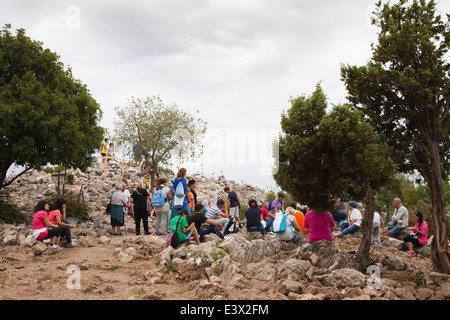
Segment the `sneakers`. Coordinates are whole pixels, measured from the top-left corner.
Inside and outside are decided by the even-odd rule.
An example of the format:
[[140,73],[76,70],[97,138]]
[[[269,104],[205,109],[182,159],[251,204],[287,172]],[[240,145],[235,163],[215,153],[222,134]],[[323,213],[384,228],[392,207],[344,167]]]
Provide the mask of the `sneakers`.
[[413,251],[407,251],[406,253],[412,257],[417,256],[417,254]]
[[62,249],[59,245],[50,243],[49,246],[49,248],[52,248],[57,250],[61,250]]
[[72,248],[76,247],[76,243],[75,245],[72,241],[72,243],[68,243],[66,247],[68,248]]

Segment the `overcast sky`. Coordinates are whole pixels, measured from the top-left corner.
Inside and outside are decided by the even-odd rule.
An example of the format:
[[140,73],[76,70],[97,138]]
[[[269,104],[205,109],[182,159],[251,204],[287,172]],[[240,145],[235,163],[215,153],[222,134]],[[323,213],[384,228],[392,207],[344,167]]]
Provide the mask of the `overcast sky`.
[[[1,0],[0,24],[11,23],[13,29],[23,28],[32,39],[42,41],[45,47],[57,53],[65,65],[71,67],[75,78],[85,83],[103,111],[102,125],[112,133],[114,128],[115,107],[126,105],[130,98],[159,95],[166,104],[176,103],[179,107],[199,114],[208,124],[204,155],[193,163],[179,163],[188,168],[188,173],[201,172],[216,176],[222,173],[229,179],[252,184],[267,189],[276,186],[270,174],[271,138],[280,128],[280,114],[290,107],[289,98],[312,93],[320,80],[330,105],[347,102],[345,88],[340,76],[340,64],[364,65],[371,58],[371,44],[376,42],[378,30],[369,23],[376,0],[213,0],[140,0],[132,1],[110,0],[71,1],[57,0]],[[438,3],[438,11],[443,15],[450,10],[450,1]]]

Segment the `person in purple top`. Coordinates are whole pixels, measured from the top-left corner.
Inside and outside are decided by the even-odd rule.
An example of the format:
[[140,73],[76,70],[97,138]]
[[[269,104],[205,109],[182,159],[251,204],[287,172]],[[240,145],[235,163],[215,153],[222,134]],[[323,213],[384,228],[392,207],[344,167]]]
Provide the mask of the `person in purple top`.
[[267,215],[268,219],[266,221],[266,226],[265,230],[268,231],[273,231],[273,222],[275,217],[275,213],[278,211],[283,211],[284,205],[284,201],[283,203],[284,198],[284,194],[282,193],[278,193],[277,198],[272,201],[270,205],[270,210]]
[[284,198],[284,194],[282,193],[278,193],[278,195],[276,199],[272,201],[271,206],[271,213],[274,214],[278,211],[283,211],[284,205],[284,201],[283,203]]

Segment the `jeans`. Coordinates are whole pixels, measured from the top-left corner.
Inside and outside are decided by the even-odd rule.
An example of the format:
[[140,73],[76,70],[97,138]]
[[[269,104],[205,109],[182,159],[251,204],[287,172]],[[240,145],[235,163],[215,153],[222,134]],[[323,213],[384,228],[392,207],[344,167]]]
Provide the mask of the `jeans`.
[[218,236],[223,240],[224,239],[224,235],[220,232],[216,226],[210,225],[208,225],[206,226],[200,230],[199,234],[199,238],[201,242],[206,234],[214,233]]
[[273,225],[274,219],[272,218],[268,219],[266,221],[266,226],[265,231],[272,232],[273,232]]
[[349,228],[349,225],[348,221],[345,221],[340,224],[341,235],[343,236],[348,234],[352,234],[356,232],[361,228],[353,223]]
[[388,227],[388,231],[391,236],[397,235],[398,233],[404,229],[405,228],[400,228],[396,222],[395,225],[391,228],[393,229],[389,229]]
[[247,233],[253,232],[257,232],[257,231],[261,232],[261,233],[264,239],[265,235],[265,228],[263,228],[262,224],[259,226],[251,227],[247,227]]

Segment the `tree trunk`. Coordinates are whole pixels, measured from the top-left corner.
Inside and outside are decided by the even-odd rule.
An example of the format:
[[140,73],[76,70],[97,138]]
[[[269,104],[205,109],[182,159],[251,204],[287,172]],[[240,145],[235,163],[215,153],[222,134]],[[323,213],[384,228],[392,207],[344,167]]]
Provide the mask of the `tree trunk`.
[[7,173],[12,164],[12,162],[7,160],[4,160],[4,161],[0,163],[1,164],[0,173],[0,189],[6,186],[5,182],[6,180]]
[[371,241],[373,226],[373,221],[375,205],[374,194],[372,188],[368,185],[366,189],[366,194],[365,198],[366,204],[365,212],[362,226],[364,229],[362,230],[363,235],[360,246],[358,250],[356,255],[359,261],[362,266],[367,267],[370,263],[370,251]]
[[439,147],[436,142],[432,147],[431,168],[431,182],[429,186],[431,191],[432,213],[432,217],[434,233],[434,237],[431,246],[431,260],[434,271],[435,270],[442,273],[450,274],[450,253],[448,243],[447,220],[445,212],[445,203],[441,169],[440,162]]

